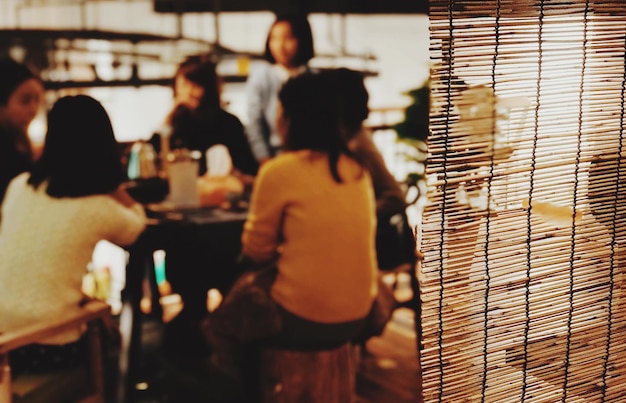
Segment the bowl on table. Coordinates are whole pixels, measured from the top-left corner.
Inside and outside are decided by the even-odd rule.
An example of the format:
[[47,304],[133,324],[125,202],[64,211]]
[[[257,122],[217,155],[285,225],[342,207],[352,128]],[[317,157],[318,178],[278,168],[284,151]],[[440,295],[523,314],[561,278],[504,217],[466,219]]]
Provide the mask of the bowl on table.
[[160,177],[153,177],[151,178],[139,178],[126,182],[126,189],[130,196],[134,198],[138,202],[144,204],[163,202],[169,193],[169,187],[168,180]]

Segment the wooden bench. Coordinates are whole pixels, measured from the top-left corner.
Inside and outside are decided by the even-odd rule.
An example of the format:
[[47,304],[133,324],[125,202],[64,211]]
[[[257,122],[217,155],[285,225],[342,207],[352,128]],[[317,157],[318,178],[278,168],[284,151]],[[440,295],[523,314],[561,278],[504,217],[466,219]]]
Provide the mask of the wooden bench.
[[[104,402],[104,382],[102,353],[99,321],[110,317],[110,306],[102,301],[93,300],[80,307],[66,312],[61,316],[32,324],[8,332],[0,333],[0,402],[5,403],[55,401]],[[21,347],[38,342],[50,337],[81,326],[86,326],[90,353],[88,370],[81,367],[38,374],[21,375],[15,379],[11,379],[9,352]]]
[[349,342],[337,348],[328,350],[299,351],[263,348],[260,353],[260,371],[261,395],[263,403],[350,403],[355,402],[355,390],[356,362],[354,348]]

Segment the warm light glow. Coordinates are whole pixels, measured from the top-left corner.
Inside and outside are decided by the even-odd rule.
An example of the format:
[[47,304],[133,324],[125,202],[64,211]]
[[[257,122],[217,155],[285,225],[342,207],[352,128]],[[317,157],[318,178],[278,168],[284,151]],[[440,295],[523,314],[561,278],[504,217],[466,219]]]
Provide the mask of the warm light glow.
[[30,139],[33,146],[43,145],[47,129],[47,122],[46,117],[44,113],[40,113],[31,123],[28,129],[28,135]]

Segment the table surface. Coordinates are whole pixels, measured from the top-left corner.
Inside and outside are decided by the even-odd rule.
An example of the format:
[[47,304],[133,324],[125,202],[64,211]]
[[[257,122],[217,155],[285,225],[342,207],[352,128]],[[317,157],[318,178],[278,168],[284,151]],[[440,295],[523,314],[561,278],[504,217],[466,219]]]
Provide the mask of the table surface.
[[216,207],[173,208],[170,206],[161,204],[150,204],[145,206],[149,226],[162,225],[160,224],[175,222],[186,222],[201,225],[224,222],[230,222],[245,221],[248,211],[244,209],[231,210],[227,210]]

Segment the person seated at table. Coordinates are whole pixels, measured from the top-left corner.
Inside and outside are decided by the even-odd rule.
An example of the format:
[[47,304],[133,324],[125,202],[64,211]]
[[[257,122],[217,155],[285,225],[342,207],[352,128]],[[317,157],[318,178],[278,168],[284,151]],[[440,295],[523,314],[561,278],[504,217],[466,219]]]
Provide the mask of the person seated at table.
[[[81,291],[82,281],[96,243],[102,239],[120,245],[130,245],[145,228],[146,218],[143,207],[135,202],[126,192],[122,184],[125,179],[118,147],[108,115],[100,103],[91,97],[80,95],[61,98],[54,105],[48,114],[48,127],[42,154],[31,171],[20,174],[12,180],[8,187],[2,209],[3,218],[0,227],[0,332],[55,316],[80,304],[84,297]],[[30,345],[11,353],[12,370],[17,372],[44,369],[57,369],[81,359],[87,350],[81,329],[77,329],[46,340],[42,345]]]
[[245,174],[247,179],[257,173],[258,163],[253,155],[241,122],[237,117],[223,109],[220,97],[221,89],[221,81],[216,72],[216,65],[206,56],[191,56],[180,64],[175,74],[173,87],[174,95],[174,104],[166,119],[164,124],[150,140],[156,151],[162,154],[170,150],[181,148],[200,151],[199,174],[203,175],[207,172],[206,151],[212,146],[221,144],[227,147],[236,173]]
[[[353,339],[362,332],[377,292],[377,269],[374,236],[376,224],[375,203],[370,175],[360,160],[349,148],[341,129],[332,81],[319,74],[304,74],[288,81],[280,92],[278,127],[284,141],[284,152],[261,166],[253,190],[250,210],[242,236],[243,254],[253,265],[269,267],[258,274],[249,274],[239,280],[205,324],[206,337],[213,348],[212,362],[216,368],[237,378],[246,362],[246,348],[253,342],[294,349],[333,348]],[[262,290],[267,290],[266,299]]]
[[360,159],[372,177],[376,201],[376,210],[379,218],[386,219],[396,214],[404,212],[406,205],[404,193],[395,177],[390,173],[379,151],[372,139],[372,134],[362,125],[369,114],[369,109],[368,105],[369,95],[364,83],[363,75],[356,71],[344,68],[326,70],[319,73],[326,76],[332,81],[336,94],[337,107],[341,114],[341,125],[349,147]]
[[[336,94],[337,107],[340,112],[341,126],[349,147],[362,162],[372,177],[374,192],[376,199],[377,224],[377,256],[380,270],[392,270],[404,263],[415,264],[416,260],[414,235],[408,223],[406,212],[407,205],[404,192],[395,178],[387,168],[385,162],[373,141],[370,132],[362,125],[369,113],[368,103],[369,95],[364,83],[363,75],[356,71],[343,68],[321,71],[320,73],[332,81]],[[401,233],[399,233],[398,223],[402,217]]]
[[[166,120],[165,125],[150,141],[159,153],[171,149],[184,148],[201,151],[201,157],[199,161],[199,175],[207,173],[206,152],[210,147],[220,144],[226,146],[230,154],[235,175],[246,185],[251,186],[259,165],[253,155],[242,125],[238,118],[221,108],[220,91],[221,83],[216,71],[216,64],[205,56],[191,56],[179,66],[174,78],[174,105]],[[183,308],[173,320],[166,324],[163,342],[166,351],[171,352],[177,357],[198,355],[204,345],[199,328],[200,321],[207,312],[207,293],[212,287],[223,291],[234,282],[236,275],[232,268],[235,264],[235,257],[230,261],[220,257],[213,248],[199,247],[195,239],[189,242],[178,242],[167,247],[165,262],[167,278],[173,293],[179,294],[183,301]]]
[[0,62],[0,204],[10,181],[20,173],[28,170],[33,166],[34,154],[27,133],[28,128],[40,110],[44,93],[43,84],[37,75],[25,65],[17,62],[10,58],[3,58]]
[[[417,261],[415,238],[406,214],[407,205],[404,192],[397,181],[387,168],[383,158],[372,139],[372,134],[362,125],[369,114],[368,102],[369,98],[362,73],[344,68],[321,71],[330,81],[336,93],[335,97],[340,116],[341,126],[349,147],[360,160],[371,175],[376,201],[377,224],[376,237],[376,251],[378,266],[382,276],[387,270],[392,270],[403,264],[415,265]],[[370,323],[367,329],[354,341],[360,344],[362,355],[367,353],[366,341],[371,337],[382,334],[385,325],[382,321],[376,324]],[[390,298],[393,293],[389,290],[386,301],[387,305],[385,314],[391,314],[395,298]],[[379,283],[380,288],[387,286]]]

